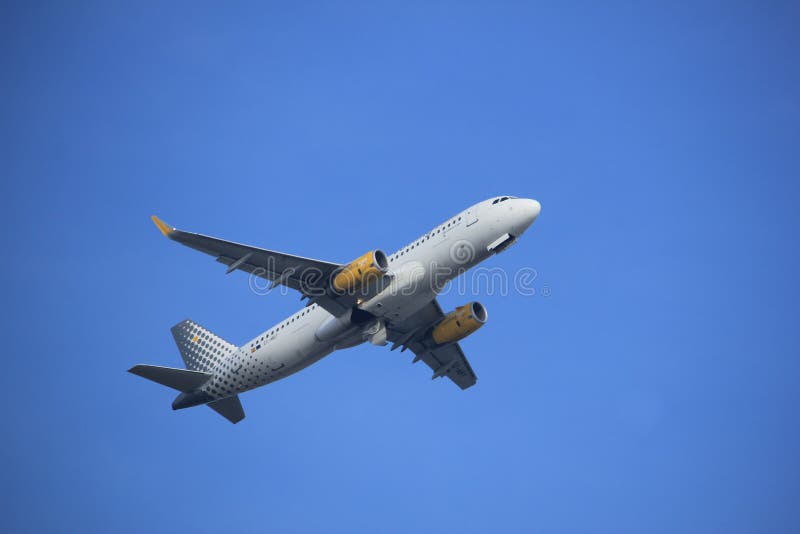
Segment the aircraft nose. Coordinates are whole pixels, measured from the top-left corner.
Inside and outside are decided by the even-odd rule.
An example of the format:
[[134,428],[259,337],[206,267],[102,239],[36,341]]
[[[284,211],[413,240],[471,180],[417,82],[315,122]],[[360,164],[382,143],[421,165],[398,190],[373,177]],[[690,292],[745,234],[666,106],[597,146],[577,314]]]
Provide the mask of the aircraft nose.
[[514,215],[512,221],[511,231],[515,236],[519,236],[529,228],[538,216],[541,210],[541,206],[538,201],[531,199],[514,199]]
[[520,204],[519,211],[521,218],[519,232],[524,232],[536,219],[540,213],[541,209],[541,205],[537,200],[529,199],[520,199],[519,204]]
[[529,218],[531,223],[537,218],[541,210],[541,204],[537,200],[531,199],[525,199],[525,209]]

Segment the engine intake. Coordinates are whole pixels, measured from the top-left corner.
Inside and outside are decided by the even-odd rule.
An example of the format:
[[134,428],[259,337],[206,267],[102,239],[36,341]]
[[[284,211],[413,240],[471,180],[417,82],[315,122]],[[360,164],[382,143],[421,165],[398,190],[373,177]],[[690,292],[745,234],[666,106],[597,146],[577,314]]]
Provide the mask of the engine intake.
[[332,281],[332,287],[337,291],[342,292],[351,291],[363,287],[371,281],[379,279],[388,269],[388,261],[384,252],[380,250],[376,249],[365,254],[344,267],[335,275]]
[[432,332],[432,337],[436,344],[442,344],[456,342],[466,337],[474,332],[482,326],[487,321],[488,315],[486,308],[478,302],[472,302],[457,308],[445,316],[434,328]]

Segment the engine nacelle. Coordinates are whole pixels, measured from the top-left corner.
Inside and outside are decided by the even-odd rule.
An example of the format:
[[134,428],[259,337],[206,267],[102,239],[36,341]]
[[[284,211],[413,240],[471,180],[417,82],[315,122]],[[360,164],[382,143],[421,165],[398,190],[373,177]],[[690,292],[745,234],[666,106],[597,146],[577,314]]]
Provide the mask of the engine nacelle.
[[442,344],[456,342],[466,337],[481,327],[487,321],[488,315],[486,308],[478,302],[471,302],[451,312],[433,328],[432,337],[436,344],[440,345]]
[[388,270],[388,261],[384,252],[380,250],[376,249],[365,254],[344,267],[335,275],[332,281],[332,286],[334,290],[341,292],[356,290],[362,287],[371,281],[376,280],[383,276]]

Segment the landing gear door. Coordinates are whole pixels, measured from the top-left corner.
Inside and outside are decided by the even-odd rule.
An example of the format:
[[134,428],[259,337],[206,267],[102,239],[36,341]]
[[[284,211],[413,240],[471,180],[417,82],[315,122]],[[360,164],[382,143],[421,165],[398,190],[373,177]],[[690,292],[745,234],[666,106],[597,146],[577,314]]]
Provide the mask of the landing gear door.
[[470,226],[478,221],[477,206],[472,206],[467,210],[466,215],[466,226]]

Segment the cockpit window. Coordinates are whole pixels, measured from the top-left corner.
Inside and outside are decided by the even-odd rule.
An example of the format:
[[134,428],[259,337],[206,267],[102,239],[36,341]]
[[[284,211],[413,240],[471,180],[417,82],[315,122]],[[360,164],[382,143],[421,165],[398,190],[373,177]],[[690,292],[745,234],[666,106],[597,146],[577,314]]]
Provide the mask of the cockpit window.
[[496,199],[492,202],[493,205],[507,200],[511,198],[515,198],[516,197],[505,196],[504,197],[500,197]]

